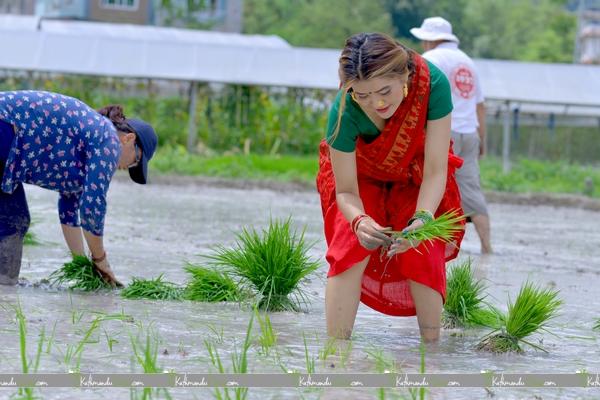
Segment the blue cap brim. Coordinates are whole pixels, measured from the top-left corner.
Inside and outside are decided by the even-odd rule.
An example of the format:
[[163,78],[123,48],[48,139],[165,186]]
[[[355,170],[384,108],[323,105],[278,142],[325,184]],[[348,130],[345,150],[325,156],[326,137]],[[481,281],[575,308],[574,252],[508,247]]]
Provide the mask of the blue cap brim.
[[148,158],[144,153],[139,164],[135,167],[129,169],[129,174],[131,179],[135,182],[139,184],[147,184]]
[[148,163],[154,154],[158,143],[158,139],[152,127],[144,121],[136,119],[127,119],[127,123],[136,131],[136,140],[141,149],[143,154],[140,163],[135,167],[129,169],[130,176],[133,181],[140,184],[146,184],[148,175]]

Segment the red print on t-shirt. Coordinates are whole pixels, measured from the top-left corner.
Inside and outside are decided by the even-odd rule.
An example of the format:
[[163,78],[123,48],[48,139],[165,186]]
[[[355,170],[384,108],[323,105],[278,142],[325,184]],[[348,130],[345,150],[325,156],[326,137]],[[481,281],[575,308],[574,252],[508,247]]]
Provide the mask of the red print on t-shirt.
[[469,67],[465,65],[460,65],[453,71],[451,79],[452,89],[459,95],[463,98],[467,99],[472,97],[474,93],[475,86],[473,73]]

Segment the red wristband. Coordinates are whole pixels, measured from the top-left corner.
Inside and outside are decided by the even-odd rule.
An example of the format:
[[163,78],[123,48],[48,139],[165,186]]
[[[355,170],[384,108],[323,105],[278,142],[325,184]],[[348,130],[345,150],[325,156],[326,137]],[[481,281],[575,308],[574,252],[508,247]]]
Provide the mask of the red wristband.
[[351,223],[351,227],[352,231],[356,234],[356,232],[358,225],[362,219],[367,218],[369,218],[369,216],[365,214],[359,214],[353,219]]

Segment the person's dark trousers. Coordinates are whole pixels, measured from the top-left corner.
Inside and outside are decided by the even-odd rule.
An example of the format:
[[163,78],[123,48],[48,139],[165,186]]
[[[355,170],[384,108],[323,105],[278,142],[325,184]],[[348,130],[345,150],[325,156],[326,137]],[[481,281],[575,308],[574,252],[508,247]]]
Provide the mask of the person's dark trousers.
[[[12,194],[5,193],[0,190],[0,284],[5,285],[13,285],[17,283],[20,271],[23,246],[23,239],[28,229],[30,222],[30,217],[23,184],[19,183]],[[3,176],[5,165],[14,137],[14,131],[12,125],[0,120],[0,182]]]

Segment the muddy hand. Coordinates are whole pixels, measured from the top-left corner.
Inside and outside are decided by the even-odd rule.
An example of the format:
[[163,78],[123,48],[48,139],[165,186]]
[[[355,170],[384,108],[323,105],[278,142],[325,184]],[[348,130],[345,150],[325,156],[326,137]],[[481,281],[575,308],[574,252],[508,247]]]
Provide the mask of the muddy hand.
[[104,281],[109,284],[114,288],[121,288],[124,286],[121,282],[117,280],[107,260],[103,260],[102,262],[93,262],[96,269],[100,274]]
[[[387,254],[389,258],[397,254],[400,254],[412,248],[417,248],[421,241],[412,240],[402,237],[398,237],[400,238],[396,238],[390,246]],[[402,232],[403,233],[411,231],[421,227],[424,223],[418,219],[412,222],[412,224],[403,229]]]

